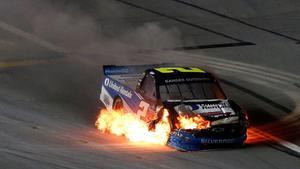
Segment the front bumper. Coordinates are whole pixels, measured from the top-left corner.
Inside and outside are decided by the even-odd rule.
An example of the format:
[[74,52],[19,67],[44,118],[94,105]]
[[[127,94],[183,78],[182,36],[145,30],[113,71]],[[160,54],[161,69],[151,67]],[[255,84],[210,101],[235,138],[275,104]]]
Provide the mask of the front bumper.
[[197,137],[192,133],[187,131],[181,130],[176,130],[171,133],[167,144],[170,146],[182,151],[191,151],[202,150],[210,147],[223,146],[234,146],[243,145],[243,144],[247,137],[246,131],[242,132],[243,133],[237,136],[229,136],[231,135],[225,136],[214,136],[208,137],[210,136],[201,137]]

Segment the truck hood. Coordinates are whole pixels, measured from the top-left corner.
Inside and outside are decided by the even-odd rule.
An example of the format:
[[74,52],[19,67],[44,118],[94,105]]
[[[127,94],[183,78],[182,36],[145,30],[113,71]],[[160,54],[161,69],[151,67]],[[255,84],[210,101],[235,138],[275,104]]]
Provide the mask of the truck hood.
[[237,112],[232,108],[228,100],[189,100],[181,101],[171,100],[167,100],[166,103],[167,107],[176,112],[178,115],[183,116],[192,116],[199,115],[210,121],[212,125],[228,124],[237,123],[239,122],[239,116]]

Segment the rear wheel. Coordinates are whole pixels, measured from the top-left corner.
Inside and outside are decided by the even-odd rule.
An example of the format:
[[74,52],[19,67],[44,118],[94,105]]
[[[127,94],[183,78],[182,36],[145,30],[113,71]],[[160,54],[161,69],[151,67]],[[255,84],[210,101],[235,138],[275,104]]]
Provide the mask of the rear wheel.
[[112,109],[115,111],[123,111],[123,107],[124,108],[122,99],[119,97],[117,97],[114,101],[114,103]]

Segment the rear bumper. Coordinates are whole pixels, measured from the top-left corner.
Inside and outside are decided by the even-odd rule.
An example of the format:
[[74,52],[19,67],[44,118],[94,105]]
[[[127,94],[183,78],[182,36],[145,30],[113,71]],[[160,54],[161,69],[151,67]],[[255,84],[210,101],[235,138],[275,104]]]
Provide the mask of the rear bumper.
[[209,147],[224,146],[224,147],[229,146],[231,146],[242,145],[246,139],[247,138],[246,131],[241,134],[241,135],[233,137],[229,135],[228,136],[216,137],[195,137],[192,133],[181,130],[178,130],[171,133],[167,144],[170,146],[182,151],[193,151],[205,149]]

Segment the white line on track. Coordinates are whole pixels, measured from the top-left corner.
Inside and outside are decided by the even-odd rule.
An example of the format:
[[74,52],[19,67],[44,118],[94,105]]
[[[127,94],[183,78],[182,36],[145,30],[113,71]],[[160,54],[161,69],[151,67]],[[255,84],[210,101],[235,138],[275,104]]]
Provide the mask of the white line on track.
[[38,65],[43,64],[47,64],[50,62],[47,60],[18,60],[16,61],[0,61],[0,69],[3,68],[21,67],[27,66]]
[[269,138],[267,139],[277,141],[278,144],[291,150],[299,154],[300,154],[300,147],[297,145],[282,139],[274,136],[265,132],[261,131],[261,130],[256,128],[252,128],[252,130],[250,130],[254,133],[253,134],[257,135],[263,138]]
[[[293,82],[295,82],[295,80],[285,76],[281,76],[265,71],[258,70],[243,66],[233,65],[222,63],[214,61],[205,60],[204,62],[213,65],[218,65],[223,67],[228,67],[228,66],[235,69],[243,70],[245,72],[253,74],[258,75],[265,78],[266,77],[272,77],[270,78],[277,80],[275,81],[280,81],[280,83],[285,83],[290,85]],[[288,82],[290,83],[287,83]]]

